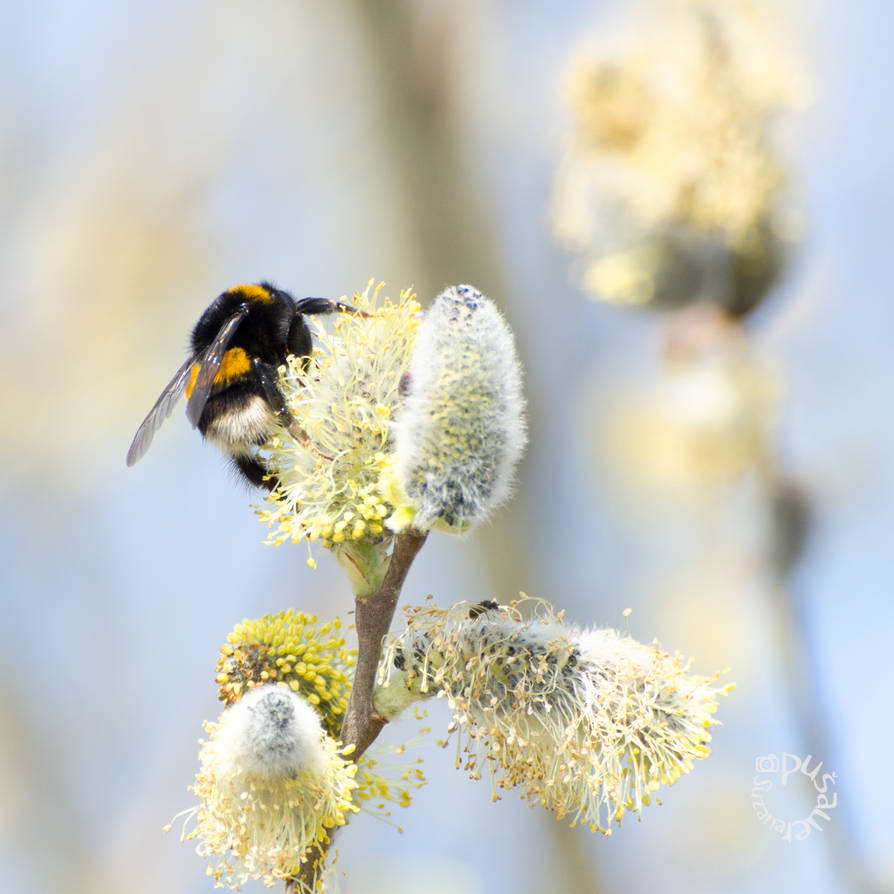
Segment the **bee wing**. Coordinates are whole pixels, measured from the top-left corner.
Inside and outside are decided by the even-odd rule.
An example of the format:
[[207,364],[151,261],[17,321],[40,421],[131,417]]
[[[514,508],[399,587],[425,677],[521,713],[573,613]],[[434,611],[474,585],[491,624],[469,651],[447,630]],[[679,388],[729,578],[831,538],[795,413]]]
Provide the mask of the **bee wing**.
[[190,357],[183,364],[163,391],[137,431],[127,455],[127,465],[132,466],[146,453],[157,430],[169,416],[184,390],[190,374],[191,369],[195,361],[195,357]]
[[197,426],[217,375],[220,369],[225,352],[239,324],[249,310],[247,304],[243,306],[225,322],[213,341],[200,358],[200,368],[187,405],[187,416],[193,427]]

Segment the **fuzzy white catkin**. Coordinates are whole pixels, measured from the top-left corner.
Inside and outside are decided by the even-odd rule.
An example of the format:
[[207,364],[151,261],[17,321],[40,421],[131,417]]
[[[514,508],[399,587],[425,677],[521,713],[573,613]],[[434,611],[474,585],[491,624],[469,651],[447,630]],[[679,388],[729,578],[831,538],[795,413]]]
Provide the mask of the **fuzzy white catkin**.
[[511,330],[493,303],[470,285],[457,285],[441,291],[423,318],[410,364],[407,395],[395,426],[395,478],[414,509],[413,526],[425,530],[438,523],[460,529],[483,520],[509,496],[513,472],[526,440],[521,374]]
[[322,746],[323,732],[319,715],[307,701],[286,687],[270,684],[249,690],[240,700],[223,713],[216,736],[216,745],[221,761],[230,767],[234,773],[249,773],[271,780],[290,778],[302,774],[321,775],[329,758]]

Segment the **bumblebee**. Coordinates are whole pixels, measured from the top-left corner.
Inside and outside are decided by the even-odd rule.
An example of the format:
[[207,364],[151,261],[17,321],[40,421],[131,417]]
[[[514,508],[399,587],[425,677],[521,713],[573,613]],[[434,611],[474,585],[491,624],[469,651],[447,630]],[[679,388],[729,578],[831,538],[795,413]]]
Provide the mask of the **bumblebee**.
[[138,429],[127,455],[127,466],[132,466],[147,452],[156,431],[169,416],[184,391],[187,397],[187,416],[191,424],[232,459],[237,469],[252,485],[272,490],[276,483],[256,457],[256,449],[284,426],[301,445],[315,449],[289,410],[277,383],[277,370],[290,354],[302,358],[303,369],[307,371],[313,346],[312,336],[304,316],[340,312],[365,316],[369,314],[335,300],[312,297],[296,301],[290,294],[266,282],[237,285],[219,295],[201,316],[191,335],[191,354],[174,375]]

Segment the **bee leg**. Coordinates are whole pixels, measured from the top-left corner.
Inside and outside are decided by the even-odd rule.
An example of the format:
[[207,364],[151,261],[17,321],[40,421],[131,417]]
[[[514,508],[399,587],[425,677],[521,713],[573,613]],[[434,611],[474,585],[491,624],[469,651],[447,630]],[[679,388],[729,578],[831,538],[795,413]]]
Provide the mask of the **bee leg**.
[[239,456],[233,458],[234,463],[242,475],[254,486],[271,491],[275,488],[278,483],[275,477],[271,477],[266,469],[256,460],[247,456]]
[[296,441],[303,447],[309,450],[324,460],[331,462],[333,458],[323,453],[315,446],[307,433],[297,422],[291,414],[288,414],[288,423],[285,419],[281,420],[295,441]]
[[323,298],[304,298],[296,303],[296,312],[291,322],[286,342],[288,352],[300,358],[303,371],[307,372],[313,350],[313,341],[311,331],[304,319],[305,315],[329,314],[338,312],[358,315],[364,317],[372,317],[370,313],[363,311],[341,302]]
[[335,313],[335,312],[348,313],[369,318],[373,315],[341,302],[329,299],[312,297],[300,300],[296,304],[296,309],[299,314],[311,315]]
[[263,388],[267,404],[278,420],[301,446],[328,461],[332,458],[324,454],[315,446],[306,432],[299,424],[287,407],[283,396],[277,384],[277,372],[272,366],[257,358],[253,358],[252,363],[254,371]]

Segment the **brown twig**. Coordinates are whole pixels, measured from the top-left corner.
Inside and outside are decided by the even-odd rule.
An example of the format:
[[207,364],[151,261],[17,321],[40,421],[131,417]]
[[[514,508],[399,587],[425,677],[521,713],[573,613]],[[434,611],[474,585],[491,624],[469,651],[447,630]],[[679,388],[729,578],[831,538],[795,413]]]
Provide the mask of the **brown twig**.
[[[428,533],[408,528],[396,537],[386,574],[379,589],[371,595],[355,597],[355,624],[358,640],[358,655],[352,688],[340,737],[345,746],[354,746],[349,757],[356,762],[378,736],[386,722],[373,708],[372,699],[376,673],[382,649],[382,641],[389,630],[401,591],[412,562],[426,540]],[[286,891],[312,891],[336,830],[331,828],[328,840],[309,849],[301,870],[297,875],[286,880]]]
[[388,569],[380,589],[371,596],[356,596],[355,601],[355,622],[358,639],[358,658],[351,693],[340,737],[345,745],[353,745],[352,759],[357,760],[375,739],[385,723],[372,709],[372,696],[383,639],[389,630],[403,584],[413,560],[426,540],[427,533],[409,529],[400,534],[396,539]]

